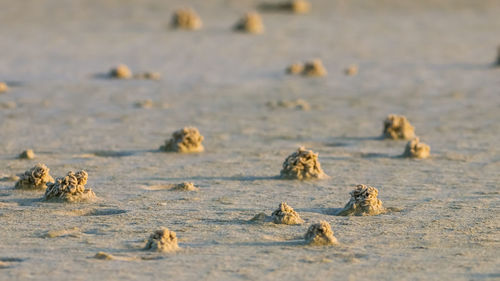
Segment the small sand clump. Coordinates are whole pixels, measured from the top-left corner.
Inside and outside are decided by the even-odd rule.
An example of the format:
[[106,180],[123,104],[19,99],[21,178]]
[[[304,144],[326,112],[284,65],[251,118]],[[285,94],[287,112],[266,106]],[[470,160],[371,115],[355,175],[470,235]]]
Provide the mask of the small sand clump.
[[130,69],[126,65],[122,64],[119,64],[119,65],[112,69],[111,69],[109,73],[110,77],[120,79],[128,79],[132,77],[132,73]]
[[321,221],[318,223],[314,224],[309,227],[305,235],[305,239],[307,244],[315,246],[330,245],[334,245],[339,243],[336,239],[329,223],[325,221]]
[[295,100],[282,100],[269,102],[268,101],[267,106],[273,109],[280,108],[285,108],[301,110],[307,111],[311,109],[311,108],[310,104],[306,101],[302,99],[297,99]]
[[160,150],[168,152],[172,152],[191,153],[200,152],[204,151],[204,146],[203,148],[202,142],[204,138],[199,132],[197,128],[191,127],[186,127],[177,131],[172,134],[172,138],[166,141],[164,145],[160,147]]
[[284,202],[282,202],[277,209],[273,212],[271,216],[272,220],[275,224],[283,224],[292,225],[301,224],[304,222],[300,217],[298,213],[291,207]]
[[44,190],[47,184],[55,181],[49,173],[50,169],[45,165],[39,163],[32,168],[28,170],[22,175],[20,177],[18,181],[16,182],[15,187],[17,189],[40,189]]
[[95,193],[89,188],[85,188],[85,184],[87,183],[88,175],[84,170],[82,170],[75,173],[71,171],[64,177],[57,178],[55,183],[51,183],[47,184],[47,188],[44,197],[45,200],[58,200],[68,202],[76,202],[89,201],[96,198]]
[[149,239],[145,247],[145,251],[146,250],[161,252],[169,252],[174,251],[179,249],[177,240],[176,233],[165,228],[161,228],[161,229],[156,231],[150,235]]
[[430,153],[430,146],[424,143],[420,143],[419,141],[420,141],[418,137],[416,137],[416,138],[408,142],[405,148],[405,150],[403,154],[404,157],[415,158],[424,159],[429,157]]
[[188,30],[197,30],[201,28],[202,28],[202,22],[200,17],[199,16],[193,9],[189,8],[184,8],[176,11],[172,19],[172,25],[174,28],[178,28]]
[[35,158],[35,154],[33,150],[32,149],[28,149],[24,151],[17,157],[20,159],[30,159],[30,160]]
[[358,74],[358,66],[354,64],[350,65],[344,70],[346,71],[344,71],[347,76],[354,76]]
[[288,3],[285,3],[289,8],[292,11],[297,14],[309,13],[307,12],[309,12],[311,8],[311,4],[308,1],[304,0],[293,0]]
[[304,147],[300,147],[297,151],[288,156],[285,160],[282,166],[283,167],[280,173],[281,178],[288,179],[308,180],[309,179],[323,179],[328,177],[323,171],[318,160],[318,154],[310,150],[306,150]]
[[262,22],[262,20],[260,16],[257,12],[248,12],[250,13],[246,13],[244,17],[238,21],[238,22],[235,26],[235,30],[245,32],[256,34],[259,34],[264,32],[264,26]]
[[384,121],[384,125],[383,134],[385,138],[396,139],[400,139],[407,140],[415,138],[414,127],[410,123],[405,116],[400,115],[390,114]]
[[106,260],[112,260],[116,258],[112,255],[108,253],[102,252],[98,252],[94,257],[95,259]]
[[350,192],[351,197],[349,201],[342,210],[340,210],[336,215],[345,216],[355,215],[358,216],[365,216],[378,215],[386,212],[387,210],[382,206],[382,202],[377,198],[378,192],[376,188],[370,186],[359,184],[354,190]]
[[290,66],[286,69],[286,73],[291,74],[300,74],[305,76],[316,77],[320,77],[325,76],[327,75],[327,71],[324,66],[321,60],[317,59],[316,59],[309,61],[302,64],[300,63],[295,63]]
[[8,87],[6,83],[2,82],[0,82],[0,93],[3,93],[8,91]]

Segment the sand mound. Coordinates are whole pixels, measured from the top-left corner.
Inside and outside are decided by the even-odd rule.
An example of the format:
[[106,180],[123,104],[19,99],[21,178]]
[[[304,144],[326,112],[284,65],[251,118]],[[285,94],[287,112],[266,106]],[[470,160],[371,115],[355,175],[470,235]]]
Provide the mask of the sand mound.
[[420,143],[418,137],[416,137],[416,138],[408,142],[405,148],[405,150],[403,154],[404,157],[415,158],[419,158],[421,159],[428,158],[430,154],[430,146],[424,143]]
[[23,159],[30,159],[30,160],[35,158],[35,154],[33,150],[32,149],[28,149],[24,151],[18,156],[18,158]]
[[322,179],[328,177],[323,171],[318,160],[318,154],[310,150],[305,150],[305,147],[300,147],[297,151],[288,156],[285,160],[283,164],[283,168],[280,173],[281,178],[290,179],[306,180],[309,179]]
[[191,127],[186,127],[177,131],[172,134],[172,138],[166,141],[164,145],[160,147],[160,150],[168,152],[174,152],[189,153],[200,152],[204,151],[204,146],[203,148],[202,142],[204,138],[199,132],[197,128]]
[[0,82],[0,93],[3,93],[8,91],[8,87],[6,83],[2,82]]
[[260,16],[257,12],[250,12],[245,14],[243,18],[238,21],[234,28],[235,30],[245,32],[256,34],[258,34],[263,33],[264,29],[264,28],[261,17]]
[[188,30],[197,30],[201,28],[202,26],[202,22],[200,17],[199,16],[193,9],[189,8],[183,8],[185,9],[180,9],[175,12],[172,19],[172,24],[171,24],[174,28],[178,28]]
[[344,208],[337,213],[337,215],[344,216],[348,216],[353,215],[362,216],[377,215],[386,212],[386,209],[382,206],[382,202],[377,198],[378,192],[376,188],[369,186],[360,184],[356,186],[354,190],[350,192],[351,197],[349,202],[345,206]]
[[406,140],[411,139],[415,137],[414,128],[410,123],[405,116],[390,114],[384,121],[383,135],[385,138],[396,139],[402,139]]
[[120,64],[114,68],[111,69],[109,73],[109,76],[113,78],[122,79],[128,79],[132,77],[132,73],[130,69],[126,65],[122,64]]
[[273,109],[282,108],[288,108],[292,109],[303,110],[305,111],[310,110],[311,106],[308,102],[302,99],[297,99],[295,100],[286,100],[272,101],[267,103],[268,107]]
[[327,245],[331,245],[338,244],[337,240],[334,236],[334,234],[329,223],[325,221],[321,221],[318,223],[314,224],[309,227],[305,235],[305,239],[307,244],[316,246]]
[[353,76],[357,75],[358,71],[358,66],[354,64],[353,65],[349,65],[345,70],[346,71],[344,71],[347,76]]
[[300,217],[298,213],[291,207],[284,202],[282,202],[276,210],[272,213],[271,217],[273,222],[277,224],[284,224],[291,225],[300,224],[304,222]]
[[184,182],[182,183],[176,184],[172,186],[172,190],[181,191],[196,191],[200,189],[193,184],[195,183],[189,182]]
[[82,170],[75,173],[71,170],[65,177],[57,178],[55,183],[47,184],[47,188],[44,197],[45,200],[58,200],[68,202],[75,202],[88,201],[97,198],[95,194],[90,188],[85,189],[85,185],[87,182],[88,176],[87,172]]
[[179,248],[177,240],[176,233],[167,229],[168,228],[163,228],[158,230],[151,234],[147,243],[144,250],[148,250],[160,252],[168,252],[177,250]]
[[323,65],[322,61],[318,59],[314,59],[314,60],[307,62],[303,63],[295,63],[291,65],[286,69],[286,73],[291,74],[301,74],[305,76],[318,77],[325,76],[327,75],[327,71]]
[[42,190],[46,188],[46,183],[50,183],[55,181],[49,173],[50,169],[45,165],[39,163],[29,170],[25,171],[23,175],[22,174],[17,182],[16,181],[15,188],[18,189],[42,189]]

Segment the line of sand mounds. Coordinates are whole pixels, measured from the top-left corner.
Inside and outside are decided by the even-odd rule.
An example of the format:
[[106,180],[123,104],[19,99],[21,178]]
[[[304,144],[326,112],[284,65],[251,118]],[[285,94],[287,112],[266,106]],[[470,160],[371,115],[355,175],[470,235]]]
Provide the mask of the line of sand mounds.
[[72,171],[68,172],[66,176],[64,177],[57,178],[55,182],[47,184],[47,188],[44,196],[44,200],[49,201],[78,202],[86,201],[90,201],[96,198],[95,193],[89,188],[85,188],[86,182],[87,184],[88,174],[83,169],[75,173]]
[[244,32],[255,34],[259,34],[264,32],[264,26],[260,15],[256,12],[247,12],[236,24],[235,23],[234,30]]
[[172,138],[166,141],[165,144],[160,147],[161,151],[171,152],[190,153],[203,152],[204,148],[202,144],[204,137],[200,133],[197,128],[191,127],[186,127],[177,131],[172,134]]
[[415,138],[414,127],[410,123],[406,117],[401,115],[390,114],[384,121],[383,137],[391,139],[398,139],[409,140]]
[[263,3],[259,5],[259,9],[266,11],[277,11],[292,12],[296,14],[302,14],[307,13],[311,10],[311,5],[308,1],[304,0],[291,0],[286,2],[278,3]]
[[30,159],[28,160],[34,159],[36,155],[35,154],[33,150],[31,149],[26,149],[28,150],[24,150],[21,154],[19,154],[18,158],[21,159]]
[[276,224],[282,224],[293,225],[300,224],[304,223],[299,214],[291,207],[284,202],[281,202],[278,208],[272,213],[271,217],[272,221]]
[[202,22],[200,17],[199,16],[193,9],[189,8],[181,8],[183,9],[178,9],[174,14],[172,18],[171,26],[175,28],[189,30],[197,30],[202,28]]
[[421,143],[418,137],[417,137],[407,143],[403,155],[403,157],[414,158],[424,159],[429,157],[430,153],[430,146],[424,143]]
[[8,91],[8,87],[6,83],[2,82],[0,82],[0,93],[4,93]]
[[47,186],[45,186],[49,183],[55,182],[53,178],[50,174],[50,169],[46,165],[38,163],[30,169],[24,172],[24,174],[20,176],[19,180],[15,183],[15,189],[32,189],[45,190]]
[[314,224],[309,227],[304,237],[307,244],[314,246],[331,245],[339,244],[338,243],[337,239],[336,239],[329,223],[325,221],[321,221],[318,223]]
[[286,73],[289,74],[300,74],[304,76],[317,77],[325,76],[327,75],[327,71],[323,64],[321,60],[317,59],[315,59],[310,61],[303,63],[298,62],[293,64],[288,67],[287,66]]
[[383,207],[382,202],[377,198],[378,194],[378,190],[373,187],[361,184],[358,184],[355,189],[350,192],[351,197],[348,203],[344,207],[344,208],[337,212],[336,215],[343,216],[349,216],[353,215],[360,216],[369,216],[381,214],[387,212],[387,209]]
[[283,167],[280,173],[280,177],[286,179],[308,180],[309,179],[323,179],[328,177],[321,168],[320,163],[318,159],[318,153],[314,153],[312,150],[307,150],[303,147],[299,147],[297,151],[288,156],[283,163],[282,166]]
[[285,108],[301,110],[307,111],[311,109],[311,108],[310,104],[306,101],[302,99],[297,99],[295,100],[285,100],[271,101],[266,104],[269,108],[274,109],[281,108]]
[[158,230],[151,234],[146,245],[144,249],[147,250],[161,252],[169,252],[174,251],[179,249],[176,233],[166,228],[162,228]]

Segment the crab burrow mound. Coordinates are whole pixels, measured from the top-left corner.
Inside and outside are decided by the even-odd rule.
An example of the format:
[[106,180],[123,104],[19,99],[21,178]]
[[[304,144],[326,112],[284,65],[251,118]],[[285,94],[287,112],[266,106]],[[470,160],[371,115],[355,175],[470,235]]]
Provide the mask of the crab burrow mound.
[[203,152],[204,148],[202,144],[204,137],[200,133],[197,128],[191,127],[186,127],[177,131],[172,134],[172,138],[166,141],[165,144],[160,147],[160,151],[171,152],[190,153]]
[[32,189],[45,190],[48,183],[54,182],[53,177],[49,174],[50,169],[45,165],[39,163],[30,169],[24,172],[24,174],[20,176],[19,180],[15,183],[15,189]]
[[314,224],[309,227],[304,237],[306,242],[308,245],[317,246],[335,245],[339,243],[338,242],[333,232],[329,223],[325,221],[321,221],[318,223]]
[[68,172],[66,176],[64,177],[57,178],[55,182],[47,184],[47,188],[44,196],[44,200],[49,201],[76,202],[90,201],[96,198],[95,193],[89,188],[85,187],[88,178],[88,174],[83,170],[76,172],[76,173],[72,171]]
[[378,190],[374,187],[366,185],[358,184],[355,189],[350,192],[351,197],[348,203],[344,207],[344,208],[337,212],[337,215],[342,216],[349,216],[353,215],[360,216],[369,216],[381,214],[387,212],[386,208],[383,207],[382,202],[377,198],[378,194]]
[[406,117],[401,115],[390,114],[384,121],[383,135],[385,138],[398,140],[396,139],[409,140],[415,137],[414,127],[410,123]]
[[299,147],[298,150],[287,157],[282,165],[282,169],[280,173],[280,177],[284,179],[295,179],[299,180],[318,179],[324,179],[329,177],[322,171],[320,163],[318,159],[318,153],[314,153],[312,150],[307,150],[303,147]]
[[293,225],[300,224],[304,223],[299,214],[291,207],[286,203],[285,202],[281,202],[278,208],[272,213],[271,217],[272,221],[276,224],[282,224]]
[[164,227],[151,234],[146,245],[144,249],[146,250],[160,252],[171,252],[179,249],[176,233]]

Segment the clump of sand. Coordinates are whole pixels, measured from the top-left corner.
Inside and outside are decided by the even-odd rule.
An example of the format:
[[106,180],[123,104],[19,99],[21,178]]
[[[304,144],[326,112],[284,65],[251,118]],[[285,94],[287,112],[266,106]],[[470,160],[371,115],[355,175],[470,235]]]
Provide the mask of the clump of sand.
[[291,108],[299,110],[303,110],[306,111],[311,109],[311,108],[310,104],[306,101],[302,99],[298,99],[294,100],[286,100],[272,101],[267,103],[267,106],[273,109],[280,108]]
[[0,93],[3,93],[8,91],[8,87],[6,83],[2,82],[0,82]]
[[235,26],[234,29],[238,31],[246,32],[255,34],[259,34],[264,32],[264,26],[262,22],[261,16],[256,12],[249,12],[244,15],[244,17],[239,20]]
[[98,252],[94,257],[94,258],[102,260],[114,260],[115,258],[116,257],[111,254],[104,252]]
[[280,173],[281,178],[290,179],[306,180],[311,179],[323,179],[328,177],[323,171],[318,160],[318,153],[314,153],[312,150],[307,150],[303,147],[299,147],[297,151],[288,156],[283,163],[282,167],[283,167]]
[[346,71],[344,71],[347,76],[354,76],[358,74],[358,66],[354,64],[350,65],[344,70]]
[[174,251],[179,249],[177,240],[176,233],[166,228],[162,228],[158,230],[151,234],[145,247],[145,250],[148,250],[160,252],[169,252]]
[[376,188],[370,186],[359,184],[354,190],[350,192],[351,197],[349,201],[342,210],[340,210],[336,215],[345,216],[355,215],[358,216],[365,216],[376,215],[384,213],[388,210],[382,206],[382,202],[377,198],[378,192]]
[[20,177],[18,181],[16,182],[15,187],[17,189],[37,189],[44,190],[47,184],[55,181],[49,173],[50,169],[45,165],[39,163],[32,168],[28,170],[22,175]]
[[390,114],[384,121],[383,135],[385,138],[396,139],[400,139],[407,140],[415,138],[414,127],[410,123],[405,116],[400,115]]
[[418,137],[416,137],[416,138],[408,142],[405,148],[405,150],[403,154],[404,157],[415,158],[419,158],[421,159],[428,158],[430,154],[430,146],[424,143],[421,143]]
[[20,154],[19,154],[18,158],[23,159],[30,159],[30,160],[35,158],[35,154],[33,150],[32,149],[28,149],[24,151]]
[[292,225],[301,224],[304,222],[296,211],[291,207],[284,202],[282,202],[276,210],[272,213],[271,217],[273,222],[277,224],[283,224]]
[[44,197],[45,200],[58,200],[68,202],[74,202],[89,201],[96,198],[95,193],[89,188],[85,188],[85,184],[87,183],[88,175],[84,170],[82,170],[75,173],[73,171],[69,171],[65,177],[61,177],[56,179],[55,183],[51,183],[47,184],[47,188]]
[[160,147],[160,150],[168,152],[174,152],[189,153],[200,152],[204,151],[204,146],[203,148],[202,142],[204,138],[199,132],[197,128],[191,127],[186,127],[177,131],[172,134],[172,138],[166,141],[164,145]]
[[122,79],[128,79],[132,77],[132,73],[128,66],[127,66],[123,64],[120,64],[114,68],[111,69],[109,73],[109,76],[113,78]]
[[314,224],[309,227],[305,235],[305,239],[307,244],[315,246],[330,245],[334,245],[339,243],[336,239],[329,223],[325,221],[321,221],[318,223]]
[[175,28],[178,28],[188,30],[197,30],[201,28],[202,26],[202,22],[200,17],[199,16],[193,9],[189,8],[184,8],[176,11],[173,16],[171,25]]
[[305,76],[318,77],[325,76],[327,75],[327,71],[323,65],[322,61],[318,59],[316,59],[303,63],[295,63],[291,65],[286,69],[286,73],[291,74],[300,74]]

